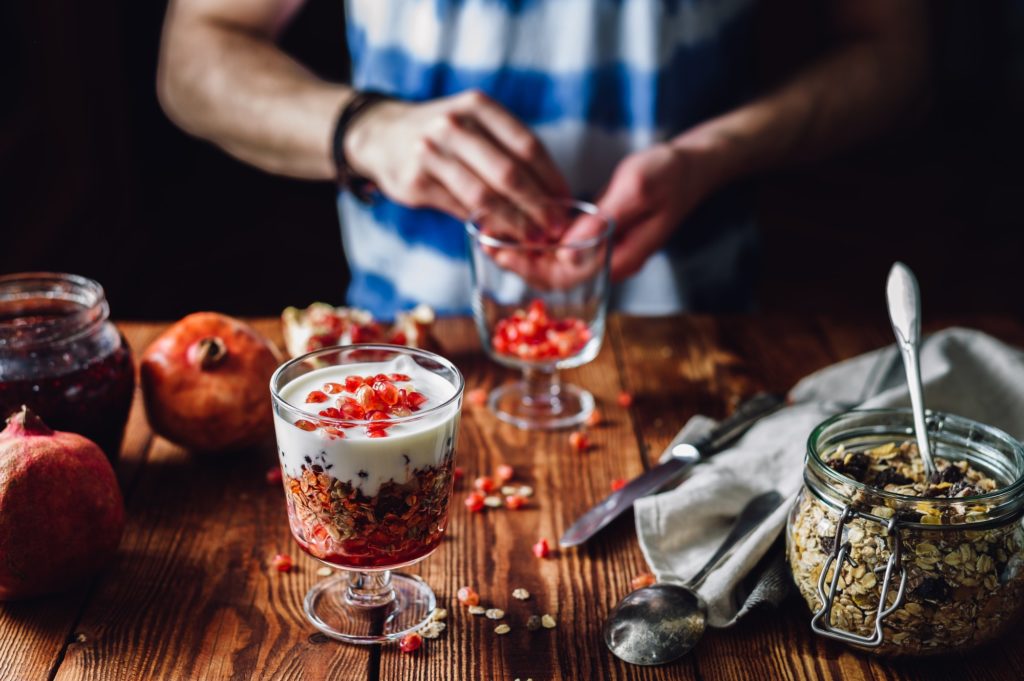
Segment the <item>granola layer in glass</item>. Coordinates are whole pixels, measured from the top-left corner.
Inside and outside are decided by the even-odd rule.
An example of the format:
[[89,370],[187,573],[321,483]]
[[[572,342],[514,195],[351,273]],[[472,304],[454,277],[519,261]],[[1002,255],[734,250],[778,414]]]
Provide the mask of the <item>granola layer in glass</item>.
[[[899,513],[903,563],[908,570],[904,603],[883,621],[883,644],[872,652],[894,655],[925,655],[962,651],[992,639],[1019,613],[1024,602],[1024,532],[1020,518],[995,527],[970,528],[987,520],[986,506],[968,499],[997,489],[997,481],[966,463],[936,459],[937,474],[926,479],[915,442],[890,443],[859,453],[840,448],[825,460],[829,467],[849,478],[889,492],[922,498],[911,510],[894,508],[879,497],[857,491],[852,498],[853,507],[885,519]],[[857,517],[846,524],[841,541],[849,542],[855,566],[848,563],[841,567],[838,593],[832,613],[832,625],[865,637],[873,634],[881,588],[880,579],[893,543],[885,526]],[[787,541],[787,556],[798,588],[813,611],[822,607],[817,590],[821,569],[834,548],[835,534],[840,512],[804,489],[790,514]],[[895,602],[898,579],[894,579],[888,595],[888,604]],[[832,580],[832,567],[826,577],[826,589]],[[934,503],[941,498],[949,503]]]

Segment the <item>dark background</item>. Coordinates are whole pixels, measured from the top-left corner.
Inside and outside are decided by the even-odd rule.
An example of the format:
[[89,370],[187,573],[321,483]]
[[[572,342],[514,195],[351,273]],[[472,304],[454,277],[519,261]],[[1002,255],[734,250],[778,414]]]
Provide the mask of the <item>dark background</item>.
[[[164,3],[127,0],[7,0],[0,5],[0,189],[0,273],[39,269],[72,271],[97,278],[108,290],[115,316],[122,318],[169,318],[202,308],[238,314],[277,314],[285,305],[342,301],[347,280],[331,186],[272,177],[233,160],[211,146],[183,135],[165,118],[156,102],[154,76]],[[932,2],[933,80],[929,110],[899,130],[827,162],[776,172],[759,179],[759,211],[764,241],[759,310],[881,316],[884,275],[893,259],[905,259],[920,276],[927,314],[999,313],[1024,314],[1020,280],[1024,250],[1024,141],[1024,2],[1009,0]],[[774,82],[827,42],[819,3],[775,0],[762,3],[761,69],[765,82]],[[285,36],[285,47],[326,78],[346,77],[342,0],[311,0]]]

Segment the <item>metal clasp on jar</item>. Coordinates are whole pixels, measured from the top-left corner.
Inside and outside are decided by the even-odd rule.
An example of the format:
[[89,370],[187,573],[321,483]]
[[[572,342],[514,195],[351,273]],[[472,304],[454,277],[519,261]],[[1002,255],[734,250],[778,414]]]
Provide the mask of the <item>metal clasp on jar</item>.
[[[811,629],[822,636],[866,647],[879,647],[883,641],[882,621],[890,614],[901,606],[904,598],[908,571],[902,564],[902,548],[895,515],[888,519],[854,509],[847,504],[838,520],[832,551],[823,566],[818,581],[818,592],[822,605],[812,618]],[[856,517],[877,523],[886,527],[894,542],[886,565],[874,568],[875,573],[884,573],[874,627],[874,633],[869,637],[831,626],[831,615],[836,599],[841,591],[838,585],[844,563],[848,563],[855,568],[859,565],[850,555],[852,543],[842,541],[844,527]],[[895,571],[900,573],[898,590],[893,605],[884,608]],[[835,567],[828,594],[825,590],[826,575],[833,564]]]

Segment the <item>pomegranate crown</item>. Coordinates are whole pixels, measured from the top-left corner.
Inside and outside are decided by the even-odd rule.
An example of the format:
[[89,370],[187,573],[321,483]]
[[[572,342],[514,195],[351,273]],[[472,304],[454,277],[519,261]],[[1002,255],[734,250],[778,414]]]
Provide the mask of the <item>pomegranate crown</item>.
[[29,434],[40,435],[48,435],[53,433],[53,430],[47,426],[40,416],[33,411],[26,405],[22,405],[21,409],[15,412],[8,417],[6,421],[9,428]]

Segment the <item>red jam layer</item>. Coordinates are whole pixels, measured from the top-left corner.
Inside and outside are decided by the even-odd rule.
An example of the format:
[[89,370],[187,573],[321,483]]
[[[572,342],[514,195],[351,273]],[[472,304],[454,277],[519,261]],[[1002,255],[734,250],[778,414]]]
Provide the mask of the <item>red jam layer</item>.
[[495,325],[492,336],[492,348],[499,354],[527,361],[539,361],[565,359],[579,353],[591,338],[589,329],[584,321],[576,317],[550,318],[543,300],[535,299],[529,305],[527,310],[517,310],[510,316],[499,320]]

